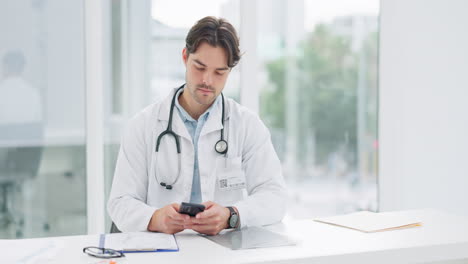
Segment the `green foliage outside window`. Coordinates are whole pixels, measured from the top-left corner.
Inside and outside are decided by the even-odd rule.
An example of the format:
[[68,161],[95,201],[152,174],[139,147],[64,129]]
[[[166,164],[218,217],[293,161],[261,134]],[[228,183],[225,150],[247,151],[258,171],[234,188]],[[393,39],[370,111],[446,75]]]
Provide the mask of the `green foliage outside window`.
[[[298,101],[298,135],[297,157],[299,162],[307,162],[308,145],[300,143],[308,137],[315,137],[315,159],[317,163],[326,163],[331,153],[339,153],[344,157],[348,164],[355,168],[357,164],[357,129],[358,81],[359,67],[363,65],[361,60],[365,60],[364,84],[367,96],[365,116],[368,126],[364,129],[375,138],[377,121],[376,105],[377,91],[377,33],[369,34],[357,52],[351,49],[351,38],[347,36],[334,34],[327,25],[320,24],[305,39],[299,47],[298,55],[293,60],[296,64],[298,72],[296,81]],[[261,114],[273,131],[286,131],[286,117],[285,108],[294,106],[286,106],[286,73],[287,58],[282,57],[271,61],[266,66],[270,85],[269,89],[263,89],[261,97]]]

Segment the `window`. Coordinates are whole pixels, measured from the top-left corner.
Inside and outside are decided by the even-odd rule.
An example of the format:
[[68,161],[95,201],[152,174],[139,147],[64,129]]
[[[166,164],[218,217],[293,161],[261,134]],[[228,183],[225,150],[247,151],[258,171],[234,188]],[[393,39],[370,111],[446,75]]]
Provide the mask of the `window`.
[[364,209],[373,211],[377,209],[377,88],[378,8],[379,1],[270,1],[262,0],[257,2],[259,6],[257,15],[258,57],[260,64],[260,115],[270,129],[274,145],[282,162],[284,175],[290,189],[289,217],[300,218],[343,213]]
[[83,7],[81,1],[33,1],[0,1],[0,93],[0,238],[16,238],[84,234],[87,228],[86,215],[85,102]]

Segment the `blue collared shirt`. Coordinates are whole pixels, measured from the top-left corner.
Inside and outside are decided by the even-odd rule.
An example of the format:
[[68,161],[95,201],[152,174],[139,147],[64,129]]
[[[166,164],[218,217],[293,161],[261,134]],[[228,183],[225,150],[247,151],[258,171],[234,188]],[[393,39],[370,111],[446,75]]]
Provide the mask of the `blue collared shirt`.
[[[178,100],[175,100],[175,104],[178,110],[179,115],[186,127],[188,131],[191,136],[194,147],[194,162],[193,177],[191,193],[190,202],[193,203],[202,203],[202,198],[200,180],[199,170],[198,153],[198,143],[200,134],[204,125],[208,119],[210,112],[215,104],[219,101],[219,95],[212,105],[200,116],[198,120],[193,119],[180,104]],[[180,94],[186,89],[180,90],[176,96],[176,98],[179,98]]]

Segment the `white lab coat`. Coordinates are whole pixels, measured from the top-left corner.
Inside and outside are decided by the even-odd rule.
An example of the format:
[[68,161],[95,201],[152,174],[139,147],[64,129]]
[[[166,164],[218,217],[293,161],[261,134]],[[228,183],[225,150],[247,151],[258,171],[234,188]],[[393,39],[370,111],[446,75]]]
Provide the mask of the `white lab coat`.
[[[286,211],[286,189],[279,160],[271,142],[270,133],[258,116],[231,99],[225,99],[225,133],[229,146],[227,156],[218,154],[214,148],[216,142],[220,139],[222,100],[218,100],[211,110],[210,115],[201,132],[198,145],[199,170],[202,196],[202,201],[213,201],[224,206],[236,206],[239,212],[241,227],[256,225],[264,225],[281,221]],[[180,177],[174,185],[172,190],[168,190],[158,184],[155,173],[159,182],[173,183],[178,173],[178,156],[174,139],[170,136],[164,136],[158,153],[155,152],[156,141],[159,134],[167,128],[171,101],[176,89],[174,89],[164,101],[153,104],[147,107],[130,120],[123,136],[108,204],[108,213],[118,228],[123,231],[145,231],[155,210],[172,203],[189,202],[193,177],[194,157],[194,150],[192,139],[175,108],[173,115],[173,129],[180,137],[182,169]],[[226,170],[232,172],[246,183],[244,189],[226,190],[220,189],[219,175],[225,175]]]

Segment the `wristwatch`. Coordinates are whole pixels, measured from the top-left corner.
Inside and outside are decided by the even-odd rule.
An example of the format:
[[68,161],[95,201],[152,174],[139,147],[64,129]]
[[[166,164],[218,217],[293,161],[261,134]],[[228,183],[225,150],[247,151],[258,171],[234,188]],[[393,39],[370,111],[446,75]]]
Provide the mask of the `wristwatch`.
[[228,208],[230,212],[230,216],[228,220],[228,228],[230,229],[237,228],[239,221],[239,216],[235,209],[234,208],[229,206]]

